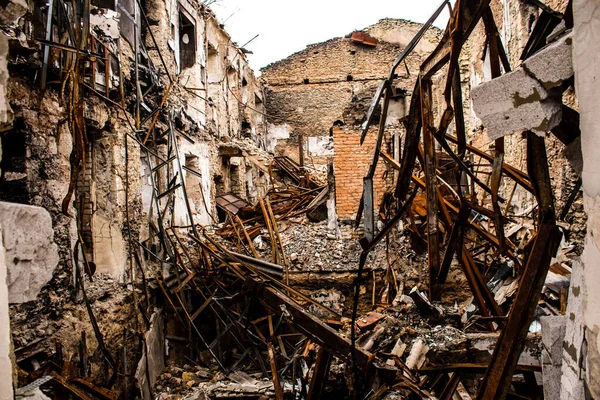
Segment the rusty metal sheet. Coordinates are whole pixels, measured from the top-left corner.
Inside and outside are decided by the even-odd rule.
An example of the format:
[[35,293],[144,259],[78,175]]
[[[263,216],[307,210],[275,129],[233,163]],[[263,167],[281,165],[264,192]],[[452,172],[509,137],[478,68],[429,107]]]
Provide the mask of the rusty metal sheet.
[[235,215],[238,213],[241,208],[247,207],[250,205],[246,201],[240,198],[236,195],[232,193],[226,193],[228,194],[223,194],[216,197],[216,206]]
[[378,42],[379,41],[375,38],[363,32],[359,31],[355,32],[353,32],[350,36],[350,40],[355,43],[358,43],[372,47],[373,47],[377,46]]
[[379,321],[386,317],[385,316],[385,315],[377,312],[371,311],[361,319],[357,320],[356,325],[363,331],[371,328],[376,325]]

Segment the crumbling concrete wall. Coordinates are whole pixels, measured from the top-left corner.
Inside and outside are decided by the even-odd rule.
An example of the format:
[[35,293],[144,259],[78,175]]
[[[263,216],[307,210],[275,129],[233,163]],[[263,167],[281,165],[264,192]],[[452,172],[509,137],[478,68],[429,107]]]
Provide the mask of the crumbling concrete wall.
[[588,215],[587,233],[581,264],[574,266],[569,297],[567,332],[563,346],[563,358],[562,399],[593,398],[600,398],[600,382],[598,378],[600,371],[600,299],[594,294],[596,285],[600,282],[600,241],[598,237],[600,205],[600,181],[599,177],[600,163],[598,152],[600,145],[600,129],[598,123],[598,109],[600,105],[597,94],[600,90],[598,78],[600,74],[600,53],[597,48],[600,41],[600,4],[592,0],[577,0],[573,2],[574,24],[573,62],[575,71],[575,82],[580,113],[581,141],[583,156],[583,189],[585,209]]
[[[66,356],[72,357],[79,345],[80,337],[71,332],[85,330],[91,351],[92,375],[101,381],[105,378],[95,336],[77,283],[82,276],[109,351],[114,355],[125,346],[129,355],[129,371],[133,370],[140,353],[135,335],[123,336],[124,327],[136,333],[142,325],[134,303],[140,271],[130,256],[139,250],[138,240],[151,248],[149,224],[157,224],[157,213],[149,210],[156,205],[152,197],[164,192],[173,176],[161,171],[155,189],[150,179],[150,170],[163,159],[170,159],[164,134],[169,127],[163,115],[157,120],[154,130],[146,131],[154,109],[169,110],[176,133],[182,166],[189,168],[181,174],[190,190],[189,195],[194,222],[209,226],[216,215],[214,176],[229,171],[216,163],[220,141],[243,140],[246,147],[259,149],[242,154],[245,170],[233,184],[245,187],[244,197],[255,198],[267,191],[268,177],[244,157],[258,154],[265,141],[264,97],[262,85],[249,67],[243,51],[236,46],[218,23],[211,10],[196,0],[159,0],[146,2],[146,12],[155,43],[135,2],[118,2],[131,13],[93,7],[91,35],[97,47],[100,43],[119,56],[106,67],[110,74],[105,81],[105,68],[87,64],[83,74],[95,73],[95,81],[88,75],[80,80],[90,87],[83,88],[81,101],[85,131],[84,155],[78,182],[65,215],[62,202],[69,190],[74,142],[69,123],[70,106],[62,91],[59,50],[51,47],[48,68],[49,79],[45,91],[40,88],[40,74],[44,49],[34,38],[45,37],[45,11],[32,2],[14,0],[2,5],[0,16],[0,107],[1,154],[0,199],[46,209],[48,230],[37,229],[37,234],[45,234],[45,243],[58,249],[58,264],[47,274],[35,274],[36,291],[20,293],[23,306],[11,306],[11,326],[17,348],[37,341],[46,354],[52,351],[55,340],[62,341]],[[180,188],[167,211],[167,221],[184,226],[189,224]],[[209,63],[209,34],[217,38],[224,53],[216,71]],[[144,132],[134,130],[136,111],[135,62],[139,61],[140,115]],[[210,99],[208,76],[219,72],[227,80]],[[93,281],[85,277],[80,247],[76,245],[79,235],[93,274]],[[64,41],[57,33],[66,27],[54,25],[51,41]],[[160,204],[161,212],[170,199],[165,198]],[[169,162],[169,171],[178,169],[174,162]],[[148,154],[140,144],[140,140],[151,150]],[[142,30],[136,31],[130,16]],[[124,98],[118,90],[122,83]],[[7,63],[10,77],[3,68]],[[174,79],[172,84],[166,73]]]
[[57,246],[53,240],[54,234],[50,215],[44,208],[4,202],[0,202],[0,219],[4,228],[2,240],[5,257],[5,261],[8,271],[6,282],[8,286],[9,303],[22,303],[35,300],[43,286],[49,282],[59,261]]

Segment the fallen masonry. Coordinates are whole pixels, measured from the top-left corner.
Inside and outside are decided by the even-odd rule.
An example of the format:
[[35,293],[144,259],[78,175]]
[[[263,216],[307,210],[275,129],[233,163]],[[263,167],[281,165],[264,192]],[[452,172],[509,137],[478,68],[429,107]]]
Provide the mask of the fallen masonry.
[[[0,278],[0,400],[7,399],[323,399],[600,399],[599,305],[593,290],[598,281],[597,204],[597,118],[599,5],[591,0],[478,0],[442,1],[424,24],[389,17],[361,30],[317,44],[263,68],[259,79],[248,64],[249,50],[234,43],[206,0],[47,0],[8,0],[0,9]],[[444,31],[433,25],[443,13],[450,16]]]

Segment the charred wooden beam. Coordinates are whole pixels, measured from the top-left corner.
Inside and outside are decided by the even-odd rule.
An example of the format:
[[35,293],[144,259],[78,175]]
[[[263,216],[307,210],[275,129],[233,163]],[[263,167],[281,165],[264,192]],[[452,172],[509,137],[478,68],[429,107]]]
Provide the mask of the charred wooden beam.
[[318,352],[312,379],[311,380],[307,397],[307,400],[318,400],[322,398],[321,394],[322,394],[323,387],[326,380],[331,362],[332,356],[330,352],[322,346]]

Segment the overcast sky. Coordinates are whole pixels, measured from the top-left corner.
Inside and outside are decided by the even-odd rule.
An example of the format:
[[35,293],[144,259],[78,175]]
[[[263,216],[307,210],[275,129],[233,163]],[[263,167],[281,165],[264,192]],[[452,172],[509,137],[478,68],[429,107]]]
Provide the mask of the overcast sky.
[[[234,41],[241,46],[258,34],[259,36],[244,47],[255,53],[247,56],[251,65],[256,72],[262,67],[286,57],[305,48],[309,44],[322,42],[335,37],[343,36],[355,30],[359,30],[375,23],[382,18],[401,18],[423,23],[431,16],[442,0],[306,0],[299,1],[280,0],[217,0],[211,7]],[[434,25],[444,28],[448,19],[448,12],[444,10]]]

